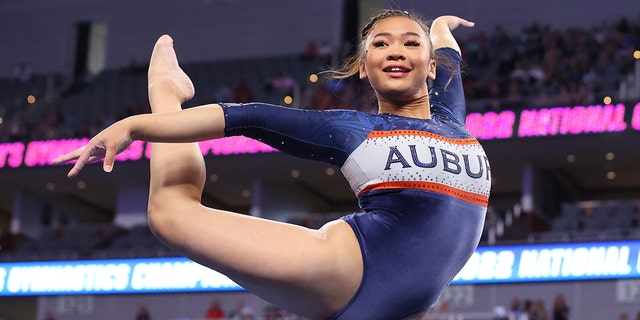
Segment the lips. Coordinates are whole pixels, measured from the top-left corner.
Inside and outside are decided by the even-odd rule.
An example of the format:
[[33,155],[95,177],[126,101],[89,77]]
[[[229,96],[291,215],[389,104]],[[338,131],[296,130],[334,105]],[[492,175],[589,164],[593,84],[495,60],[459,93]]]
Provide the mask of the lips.
[[401,73],[406,73],[410,71],[411,70],[407,68],[402,66],[390,66],[383,68],[384,73],[385,72],[396,73],[400,72]]

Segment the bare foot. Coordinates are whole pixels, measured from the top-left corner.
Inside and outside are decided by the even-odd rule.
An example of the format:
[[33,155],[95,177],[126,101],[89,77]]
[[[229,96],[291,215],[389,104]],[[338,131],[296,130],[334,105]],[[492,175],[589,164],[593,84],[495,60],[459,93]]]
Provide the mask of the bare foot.
[[190,100],[195,95],[195,90],[192,82],[185,72],[180,67],[173,46],[173,41],[171,37],[167,35],[163,35],[157,41],[154,47],[149,66],[148,75],[148,86],[151,99],[151,89],[164,91],[163,94],[173,93],[180,103]]

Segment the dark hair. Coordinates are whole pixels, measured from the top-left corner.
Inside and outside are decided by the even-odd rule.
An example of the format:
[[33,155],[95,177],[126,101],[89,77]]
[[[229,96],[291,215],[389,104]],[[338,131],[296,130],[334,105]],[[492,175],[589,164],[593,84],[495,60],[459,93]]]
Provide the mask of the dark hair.
[[[347,58],[341,67],[337,69],[333,69],[325,71],[331,78],[338,79],[345,79],[351,77],[359,72],[359,64],[366,51],[365,44],[367,38],[370,34],[371,30],[375,27],[377,23],[385,19],[393,17],[406,17],[416,22],[425,32],[428,36],[430,33],[430,29],[427,22],[417,14],[395,9],[385,9],[370,18],[367,24],[362,28],[360,36],[360,43],[356,52]],[[433,49],[433,46],[429,42],[431,49],[431,55],[434,59],[438,60]]]

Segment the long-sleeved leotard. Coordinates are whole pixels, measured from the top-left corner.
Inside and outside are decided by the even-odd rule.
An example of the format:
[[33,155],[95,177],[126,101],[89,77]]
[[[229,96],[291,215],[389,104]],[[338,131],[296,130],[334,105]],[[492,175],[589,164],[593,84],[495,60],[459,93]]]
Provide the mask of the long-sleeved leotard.
[[355,111],[338,110],[322,111],[293,109],[263,104],[224,104],[226,135],[243,135],[257,139],[285,152],[303,158],[327,162],[339,166],[358,198],[362,211],[341,218],[352,227],[360,244],[364,265],[362,282],[357,292],[348,304],[330,319],[334,320],[375,319],[400,319],[430,308],[470,257],[477,246],[482,230],[489,195],[491,175],[488,160],[480,144],[465,128],[465,105],[459,69],[461,60],[459,54],[451,48],[441,48],[437,52],[448,56],[459,68],[453,71],[438,67],[436,80],[431,84],[430,95],[432,118],[427,120],[410,118],[387,114],[373,115]]

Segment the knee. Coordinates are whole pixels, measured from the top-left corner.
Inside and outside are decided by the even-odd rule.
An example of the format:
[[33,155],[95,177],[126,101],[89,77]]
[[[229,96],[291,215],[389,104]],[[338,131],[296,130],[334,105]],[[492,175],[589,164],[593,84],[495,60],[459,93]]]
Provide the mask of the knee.
[[147,218],[149,227],[154,234],[159,238],[164,241],[170,238],[171,231],[180,218],[180,212],[185,210],[184,205],[185,201],[183,196],[179,194],[171,194],[168,192],[157,191],[151,193],[149,198],[147,210]]
[[147,212],[147,218],[150,229],[160,238],[167,238],[167,235],[174,233],[173,229],[185,221],[190,212],[195,212],[198,206],[201,206],[201,198],[202,190],[199,186],[191,184],[179,184],[177,185],[167,186],[160,188],[151,188],[148,201]]
[[166,232],[168,223],[167,220],[169,217],[166,203],[162,203],[157,196],[150,195],[147,208],[147,216],[148,224],[150,229],[155,235],[163,240],[166,238]]

